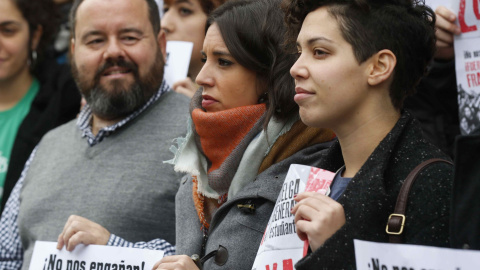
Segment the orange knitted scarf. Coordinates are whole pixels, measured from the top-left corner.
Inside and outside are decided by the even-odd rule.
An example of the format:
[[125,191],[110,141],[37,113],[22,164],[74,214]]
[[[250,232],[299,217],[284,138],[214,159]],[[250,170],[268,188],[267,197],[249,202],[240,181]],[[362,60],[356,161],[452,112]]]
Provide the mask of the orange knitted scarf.
[[[191,114],[198,147],[208,160],[208,185],[219,194],[218,203],[220,205],[227,200],[228,189],[235,174],[244,152],[251,141],[262,129],[263,122],[266,109],[266,104],[256,104],[258,105],[244,106],[218,112],[206,112],[199,108],[194,108]],[[200,220],[203,226],[208,229],[208,223],[205,218],[204,207],[204,195],[198,189],[198,180],[194,177],[193,195],[195,206]]]

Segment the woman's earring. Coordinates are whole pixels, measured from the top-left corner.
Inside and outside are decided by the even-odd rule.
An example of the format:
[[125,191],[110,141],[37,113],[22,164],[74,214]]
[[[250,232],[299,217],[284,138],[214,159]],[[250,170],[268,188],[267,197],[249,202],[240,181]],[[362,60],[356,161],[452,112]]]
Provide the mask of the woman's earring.
[[37,54],[36,50],[33,50],[31,54],[31,59],[32,59],[30,64],[35,64],[37,60]]
[[268,92],[265,92],[259,97],[258,102],[259,104],[264,103],[268,100]]

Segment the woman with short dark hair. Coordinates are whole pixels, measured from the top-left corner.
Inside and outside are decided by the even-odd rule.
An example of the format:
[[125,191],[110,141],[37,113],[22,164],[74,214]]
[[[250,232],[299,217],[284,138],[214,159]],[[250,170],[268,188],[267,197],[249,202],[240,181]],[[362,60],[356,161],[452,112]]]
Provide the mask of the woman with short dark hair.
[[[297,233],[302,240],[308,240],[311,253],[295,265],[297,269],[355,269],[354,239],[379,242],[394,241],[420,245],[449,247],[449,222],[453,173],[453,166],[444,162],[434,163],[421,172],[410,190],[405,216],[392,215],[402,184],[410,172],[420,164],[433,158],[450,160],[448,156],[423,138],[419,123],[408,112],[401,109],[406,96],[412,94],[416,85],[423,75],[435,52],[435,17],[432,10],[419,1],[371,0],[338,1],[334,0],[285,0],[285,9],[291,44],[295,44],[298,58],[290,71],[296,82],[295,101],[299,104],[301,120],[309,126],[330,128],[337,134],[337,139],[320,162],[320,168],[337,172],[331,186],[329,196],[313,193],[301,193],[295,199],[297,203],[293,210]],[[389,219],[402,227],[386,226]]]

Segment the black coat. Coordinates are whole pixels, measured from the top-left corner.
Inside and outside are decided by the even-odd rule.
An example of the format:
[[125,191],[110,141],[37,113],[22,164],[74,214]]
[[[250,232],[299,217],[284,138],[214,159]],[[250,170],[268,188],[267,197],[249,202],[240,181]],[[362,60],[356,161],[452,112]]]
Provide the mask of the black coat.
[[[380,143],[348,185],[344,193],[337,201],[343,205],[346,218],[346,224],[313,253],[308,255],[296,265],[296,269],[355,269],[354,239],[379,242],[389,242],[388,235],[385,231],[387,220],[393,209],[402,183],[410,171],[422,162],[431,158],[441,158],[449,160],[449,157],[437,148],[424,140],[418,123],[408,112],[404,112],[395,126]],[[453,171],[453,166],[442,163],[436,163],[426,169],[419,175],[410,192],[406,212],[406,222],[403,235],[405,243],[449,247],[449,221]],[[344,163],[338,140],[328,151],[319,167],[332,171],[339,169]]]
[[452,247],[457,248],[464,248],[480,250],[480,201],[478,197],[480,193],[480,135],[459,136],[456,141],[455,154],[455,182],[453,192],[453,200],[451,222],[451,235]]
[[455,67],[454,61],[444,63],[438,62],[433,62],[427,75],[423,77],[416,89],[415,95],[409,97],[405,100],[404,107],[409,111],[420,121],[424,137],[451,157],[453,157],[453,153],[455,137],[460,134],[459,121],[459,114]]
[[38,67],[36,77],[39,80],[40,86],[39,92],[33,101],[29,112],[21,124],[18,131],[12,150],[5,182],[1,205],[2,212],[6,202],[23,169],[24,165],[32,151],[46,132],[73,119],[79,113],[81,97],[74,81],[71,76],[69,66],[57,65],[54,60],[46,60]]

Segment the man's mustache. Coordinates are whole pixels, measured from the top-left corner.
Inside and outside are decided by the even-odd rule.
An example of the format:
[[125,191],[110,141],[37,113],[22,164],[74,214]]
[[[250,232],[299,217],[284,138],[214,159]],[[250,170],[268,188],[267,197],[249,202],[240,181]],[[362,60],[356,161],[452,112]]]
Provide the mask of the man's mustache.
[[119,59],[112,59],[110,58],[106,60],[106,62],[100,67],[99,67],[95,75],[95,81],[97,81],[98,82],[103,73],[108,69],[112,67],[120,67],[125,68],[129,70],[133,73],[135,77],[138,77],[138,67],[135,63],[127,61],[126,60],[121,58]]

